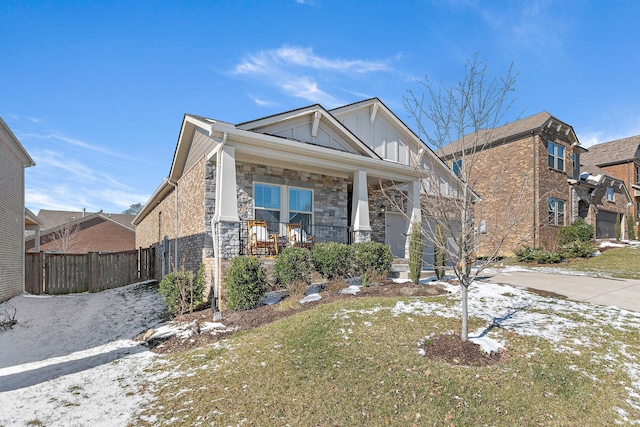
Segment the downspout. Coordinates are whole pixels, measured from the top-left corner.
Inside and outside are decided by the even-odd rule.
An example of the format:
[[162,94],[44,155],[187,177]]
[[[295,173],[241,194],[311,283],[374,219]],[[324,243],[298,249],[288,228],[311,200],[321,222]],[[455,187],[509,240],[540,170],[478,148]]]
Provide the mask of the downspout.
[[533,129],[531,132],[533,155],[533,247],[537,247],[537,215],[538,211],[537,188],[537,150],[535,136]]
[[176,273],[178,270],[178,232],[179,228],[178,219],[179,219],[178,214],[178,189],[177,182],[174,182],[171,178],[167,178],[167,182],[174,187],[175,191],[174,206],[175,213],[174,217],[175,227],[174,250],[174,266]]
[[[215,321],[222,320],[222,314],[220,310],[220,291],[221,261],[220,257],[221,249],[221,243],[218,239],[217,232],[217,226],[220,221],[220,217],[218,207],[218,198],[216,195],[216,209],[212,224],[212,231],[213,247],[215,263],[215,267],[213,295],[214,302],[212,306],[213,317]],[[222,152],[227,140],[227,132],[224,132],[222,141],[216,154],[216,193],[218,193],[221,179],[221,174],[220,165]]]

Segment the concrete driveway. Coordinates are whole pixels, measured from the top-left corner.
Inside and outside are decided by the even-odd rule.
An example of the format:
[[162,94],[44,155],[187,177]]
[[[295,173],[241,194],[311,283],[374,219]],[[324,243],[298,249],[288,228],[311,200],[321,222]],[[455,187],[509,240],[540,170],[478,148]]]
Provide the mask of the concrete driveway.
[[640,312],[640,280],[618,279],[609,279],[584,276],[546,273],[534,271],[491,271],[484,274],[485,280],[494,283],[506,284],[520,286],[552,292],[566,297],[572,300],[616,307],[623,309]]

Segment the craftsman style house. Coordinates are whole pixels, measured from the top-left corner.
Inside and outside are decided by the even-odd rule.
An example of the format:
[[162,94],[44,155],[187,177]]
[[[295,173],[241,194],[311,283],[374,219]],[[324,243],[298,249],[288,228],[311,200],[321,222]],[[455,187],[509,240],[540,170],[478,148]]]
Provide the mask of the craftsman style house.
[[24,168],[36,165],[4,121],[0,117],[0,200],[2,200],[2,209],[0,209],[0,234],[3,242],[0,246],[0,303],[22,292],[24,281],[24,236],[25,226],[30,217],[25,211],[24,174]]
[[[235,125],[194,115],[184,117],[169,175],[156,191],[135,219],[137,247],[158,246],[164,273],[175,268],[197,269],[200,263],[206,264],[209,278],[220,269],[216,260],[228,259],[238,255],[255,253],[274,254],[287,245],[310,245],[331,241],[347,243],[371,240],[388,244],[397,257],[405,258],[407,230],[411,221],[422,221],[421,202],[421,185],[415,166],[437,168],[443,186],[458,184],[457,177],[403,122],[376,97],[331,110],[314,105]],[[390,203],[388,197],[380,190],[390,187],[407,196],[401,205]],[[433,251],[425,247],[426,258]]]
[[599,175],[592,169],[583,174],[580,168],[581,157],[587,152],[580,144],[572,127],[546,112],[542,112],[497,128],[469,135],[439,150],[437,154],[457,171],[470,166],[469,183],[483,200],[475,204],[475,219],[479,232],[486,235],[488,244],[479,246],[479,255],[483,255],[483,250],[495,246],[496,241],[503,239],[502,252],[506,256],[519,246],[524,245],[554,249],[559,228],[570,223],[580,216],[585,218],[593,225],[599,224],[600,237],[611,237],[611,218],[623,218],[627,211],[628,193],[622,182]]
[[[581,159],[583,169],[595,169],[595,175],[608,176],[624,183],[631,194],[632,199],[631,214],[636,227],[640,218],[640,135],[594,145],[589,148],[589,152],[584,154]],[[612,205],[605,203],[600,211],[601,225],[600,229],[611,228],[610,221],[615,216],[611,210],[605,207]],[[623,222],[624,230],[626,222]]]

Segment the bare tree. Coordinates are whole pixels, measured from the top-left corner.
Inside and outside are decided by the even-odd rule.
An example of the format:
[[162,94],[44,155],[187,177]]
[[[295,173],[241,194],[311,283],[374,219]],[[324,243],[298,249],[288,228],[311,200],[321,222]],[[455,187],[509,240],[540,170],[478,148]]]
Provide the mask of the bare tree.
[[[531,177],[527,176],[514,183],[508,180],[507,169],[512,166],[506,153],[503,161],[486,162],[482,151],[502,136],[494,134],[494,129],[503,124],[507,112],[512,106],[517,74],[510,68],[503,78],[488,78],[486,62],[477,55],[466,64],[464,78],[450,89],[427,78],[419,83],[426,89],[426,94],[418,95],[411,90],[404,98],[404,105],[416,123],[420,138],[427,142],[452,168],[459,180],[450,179],[452,174],[428,156],[422,156],[415,164],[415,170],[422,187],[423,201],[421,205],[425,235],[433,244],[436,249],[444,252],[461,287],[462,297],[462,316],[461,339],[468,340],[468,289],[479,274],[496,260],[505,241],[514,235],[513,231],[533,212],[530,206],[520,202],[526,189],[531,185]],[[444,233],[445,239],[434,238],[436,228]],[[494,206],[505,206],[498,213]],[[488,173],[491,177],[488,184],[486,178]],[[477,252],[483,257],[477,261]]]
[[74,224],[68,223],[62,225],[59,229],[52,233],[49,238],[54,250],[61,253],[82,252],[87,248],[82,243],[79,234],[81,228],[79,224]]

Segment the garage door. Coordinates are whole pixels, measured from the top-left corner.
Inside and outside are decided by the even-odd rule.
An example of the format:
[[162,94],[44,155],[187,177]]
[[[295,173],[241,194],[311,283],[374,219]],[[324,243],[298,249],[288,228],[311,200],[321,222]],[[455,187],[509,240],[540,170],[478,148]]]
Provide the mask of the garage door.
[[596,216],[596,238],[600,239],[615,238],[615,227],[618,217],[616,213],[607,211],[599,210]]

